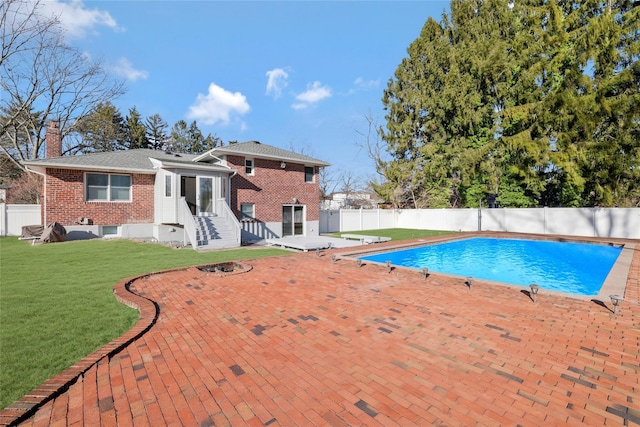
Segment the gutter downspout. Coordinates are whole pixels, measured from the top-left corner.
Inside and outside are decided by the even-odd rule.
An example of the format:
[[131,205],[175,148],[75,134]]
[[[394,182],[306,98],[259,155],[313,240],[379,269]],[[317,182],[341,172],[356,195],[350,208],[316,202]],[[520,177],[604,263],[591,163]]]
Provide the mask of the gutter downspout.
[[29,165],[25,165],[25,169],[26,171],[35,173],[39,175],[43,176],[43,195],[42,195],[44,200],[41,200],[41,217],[43,221],[42,225],[46,226],[47,222],[46,195],[47,194],[46,187],[47,183],[46,178],[46,172],[44,173],[30,168]]

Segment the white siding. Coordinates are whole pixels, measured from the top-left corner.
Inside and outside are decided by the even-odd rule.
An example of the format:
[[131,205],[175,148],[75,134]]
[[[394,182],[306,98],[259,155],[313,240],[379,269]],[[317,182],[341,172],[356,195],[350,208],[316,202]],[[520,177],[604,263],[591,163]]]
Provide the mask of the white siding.
[[[154,211],[155,223],[158,224],[165,223],[170,224],[174,224],[178,222],[178,200],[180,188],[179,185],[179,176],[173,171],[161,169],[156,176],[156,179],[154,189],[154,202],[155,200]],[[165,182],[167,176],[171,176],[171,196],[167,197],[165,194]]]

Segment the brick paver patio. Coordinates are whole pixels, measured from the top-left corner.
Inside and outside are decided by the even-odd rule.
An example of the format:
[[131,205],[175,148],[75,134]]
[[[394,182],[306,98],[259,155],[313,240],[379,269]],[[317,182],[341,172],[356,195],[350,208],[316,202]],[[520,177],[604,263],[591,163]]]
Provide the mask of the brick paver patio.
[[[130,289],[144,298],[126,293],[127,280],[115,286],[117,295],[142,309],[141,321],[128,335],[76,368],[84,374],[37,410],[23,425],[185,426],[242,425],[316,426],[395,425],[625,425],[640,424],[640,248],[636,248],[623,302],[617,315],[612,314],[610,301],[596,301],[546,294],[542,288],[535,304],[523,289],[476,282],[471,289],[463,281],[433,274],[426,279],[418,272],[370,264],[358,267],[352,259],[332,261],[330,254],[302,253],[241,262],[253,268],[242,274],[207,273],[194,268],[151,275],[131,281]],[[41,397],[37,390],[2,412],[4,423]]]

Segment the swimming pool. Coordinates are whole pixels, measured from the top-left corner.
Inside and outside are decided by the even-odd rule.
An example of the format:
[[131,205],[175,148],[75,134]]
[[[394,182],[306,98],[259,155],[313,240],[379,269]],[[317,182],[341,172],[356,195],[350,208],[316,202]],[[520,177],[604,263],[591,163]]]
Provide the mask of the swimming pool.
[[611,269],[621,252],[621,247],[594,244],[516,239],[480,238],[466,239],[359,257],[360,259],[383,263],[389,260],[393,265],[417,268],[428,268],[430,272],[436,272],[524,286],[536,283],[545,289],[580,295],[597,295]]

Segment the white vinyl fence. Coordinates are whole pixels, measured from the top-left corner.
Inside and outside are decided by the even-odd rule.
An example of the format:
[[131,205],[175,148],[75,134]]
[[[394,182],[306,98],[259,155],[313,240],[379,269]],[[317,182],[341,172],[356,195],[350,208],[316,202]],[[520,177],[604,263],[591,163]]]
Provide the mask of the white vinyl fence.
[[29,225],[37,225],[41,224],[41,214],[40,205],[26,204],[10,204],[0,203],[0,236],[20,236],[22,231],[22,226]]
[[[640,208],[539,208],[523,209],[497,208],[493,209],[356,209],[324,210],[320,212],[320,233],[393,228],[422,229],[449,231],[498,231],[527,233],[619,238],[640,239]],[[41,224],[40,205],[11,205],[0,203],[0,236],[19,236],[23,225]]]
[[422,229],[449,231],[491,231],[600,237],[640,239],[640,208],[540,208],[522,209],[502,208],[488,209],[386,209],[364,210],[345,209],[329,211],[321,211],[320,220],[320,233],[393,228]]

